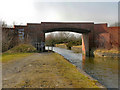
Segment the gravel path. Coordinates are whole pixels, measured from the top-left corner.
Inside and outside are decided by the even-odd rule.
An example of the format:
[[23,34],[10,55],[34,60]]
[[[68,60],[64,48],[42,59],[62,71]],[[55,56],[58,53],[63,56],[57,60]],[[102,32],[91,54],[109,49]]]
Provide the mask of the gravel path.
[[[39,54],[41,53],[36,53],[36,54],[26,57],[23,59],[22,59],[11,61],[7,63],[3,63],[2,68],[2,87],[5,88],[26,88],[24,87],[32,88],[30,87],[35,88],[46,88],[63,87],[61,88],[69,87],[69,88],[73,86],[71,85],[70,84],[70,83],[59,75],[56,73],[59,72],[56,67],[55,69],[54,63],[55,65],[54,60],[54,58],[50,59],[49,58],[49,54],[47,53]],[[46,59],[47,58],[49,59]],[[51,62],[53,63],[50,63]]]

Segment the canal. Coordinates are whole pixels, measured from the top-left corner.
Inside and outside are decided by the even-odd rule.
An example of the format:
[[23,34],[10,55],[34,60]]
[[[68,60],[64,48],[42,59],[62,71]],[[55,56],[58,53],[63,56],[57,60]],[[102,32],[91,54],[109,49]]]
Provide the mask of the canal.
[[[116,58],[117,59],[111,58],[99,58],[87,57],[83,57],[81,53],[75,53],[71,50],[63,49],[64,48],[53,47],[52,50],[57,53],[63,56],[70,62],[76,66],[83,70],[88,74],[99,81],[102,84],[106,87],[109,88],[118,88],[118,59]],[[46,51],[48,48],[49,47],[46,47]],[[50,47],[49,48],[50,50]]]

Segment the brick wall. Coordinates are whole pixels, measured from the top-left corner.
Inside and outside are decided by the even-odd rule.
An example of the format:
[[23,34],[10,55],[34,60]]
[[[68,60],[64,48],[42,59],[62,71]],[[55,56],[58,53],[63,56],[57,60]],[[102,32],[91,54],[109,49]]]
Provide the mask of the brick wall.
[[107,27],[107,24],[98,24],[94,25],[94,43],[96,48],[112,49],[118,49],[120,47],[120,43],[119,38],[120,32],[118,28],[119,27]]
[[112,47],[112,48],[117,49],[119,49],[120,47],[120,41],[119,43],[120,35],[119,37],[120,33],[120,27],[109,27],[108,30],[109,28],[110,39],[110,43]]

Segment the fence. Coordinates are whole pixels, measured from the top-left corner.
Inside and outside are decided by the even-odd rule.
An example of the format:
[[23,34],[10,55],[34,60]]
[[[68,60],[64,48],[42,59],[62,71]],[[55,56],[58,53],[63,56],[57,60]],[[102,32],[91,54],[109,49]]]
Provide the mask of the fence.
[[34,45],[37,50],[43,52],[44,50],[45,45],[44,42],[35,42]]

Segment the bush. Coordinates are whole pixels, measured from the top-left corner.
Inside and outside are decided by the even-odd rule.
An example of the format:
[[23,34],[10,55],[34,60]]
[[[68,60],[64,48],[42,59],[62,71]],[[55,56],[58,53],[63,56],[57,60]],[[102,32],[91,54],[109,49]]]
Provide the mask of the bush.
[[27,44],[21,44],[17,46],[16,46],[13,48],[7,51],[6,53],[22,53],[20,52],[24,53],[31,52],[35,52],[36,50],[36,48],[31,45]]
[[79,40],[80,41],[76,40],[72,41],[74,40],[69,41],[66,45],[68,50],[69,48],[71,50],[72,45],[73,46],[77,46],[82,44],[83,43]]
[[72,45],[73,46],[72,42],[68,42],[66,45],[67,47],[67,49],[71,50]]

